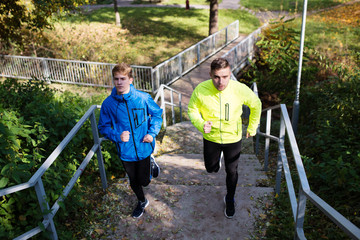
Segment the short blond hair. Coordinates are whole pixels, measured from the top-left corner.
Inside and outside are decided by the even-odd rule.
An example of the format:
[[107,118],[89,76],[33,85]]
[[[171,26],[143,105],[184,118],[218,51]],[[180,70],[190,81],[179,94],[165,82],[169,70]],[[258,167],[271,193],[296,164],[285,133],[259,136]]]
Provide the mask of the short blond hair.
[[130,78],[134,77],[132,75],[132,70],[131,66],[123,62],[122,63],[115,65],[113,69],[112,68],[112,72],[113,78],[115,74],[118,73],[125,75],[126,75]]

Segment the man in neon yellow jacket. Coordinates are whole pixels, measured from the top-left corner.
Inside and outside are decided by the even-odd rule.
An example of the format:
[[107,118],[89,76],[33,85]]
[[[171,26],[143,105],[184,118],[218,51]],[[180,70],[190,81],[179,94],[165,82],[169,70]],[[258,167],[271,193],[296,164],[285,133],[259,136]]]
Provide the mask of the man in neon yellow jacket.
[[237,169],[240,156],[242,133],[242,122],[241,117],[243,104],[250,108],[249,124],[247,128],[246,137],[254,136],[260,119],[261,111],[261,101],[248,86],[236,81],[230,81],[231,71],[228,61],[223,58],[217,58],[211,64],[211,69],[210,73],[211,79],[203,82],[198,85],[193,92],[188,107],[188,113],[192,123],[199,131],[203,133],[205,169],[209,172],[218,172],[221,166],[221,153],[223,153],[225,165],[227,193],[224,198],[225,206],[224,214],[228,218],[232,218],[235,213],[235,201],[234,199],[238,177]]

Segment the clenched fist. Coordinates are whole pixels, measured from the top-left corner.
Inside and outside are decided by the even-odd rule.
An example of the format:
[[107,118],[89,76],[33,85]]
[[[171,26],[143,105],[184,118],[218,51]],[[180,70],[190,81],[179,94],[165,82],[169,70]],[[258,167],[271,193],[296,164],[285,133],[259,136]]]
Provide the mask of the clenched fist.
[[145,135],[145,137],[143,138],[143,142],[151,143],[153,141],[153,137],[150,135],[149,134]]
[[204,128],[203,129],[205,133],[210,133],[212,125],[212,122],[211,121],[207,121],[204,125]]
[[122,142],[128,142],[130,137],[130,132],[128,131],[123,131],[120,137]]

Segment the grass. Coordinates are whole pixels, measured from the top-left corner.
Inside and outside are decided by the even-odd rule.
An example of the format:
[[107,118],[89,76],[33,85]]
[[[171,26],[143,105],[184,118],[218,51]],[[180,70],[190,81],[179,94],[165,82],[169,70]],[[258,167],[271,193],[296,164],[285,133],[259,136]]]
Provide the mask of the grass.
[[[140,65],[153,66],[175,55],[190,46],[208,36],[209,9],[197,9],[185,10],[181,8],[141,8],[123,7],[119,9],[121,18],[122,28],[115,27],[115,19],[113,8],[103,8],[84,15],[79,14],[64,18],[56,23],[54,29],[50,30],[45,33],[48,39],[38,51],[38,56],[50,57],[64,59],[71,59],[100,62],[114,63],[124,61],[134,65]],[[238,19],[239,19],[241,33],[250,33],[260,26],[258,19],[245,11],[239,10],[219,10],[219,30]]]
[[[303,8],[303,1],[295,0],[242,0],[241,5],[247,8],[248,8],[259,11],[284,11],[297,12],[301,12]],[[308,11],[313,10],[321,9],[330,7],[335,6],[344,2],[350,2],[350,0],[317,0],[313,1],[308,1],[308,5],[307,7]]]
[[[337,63],[338,64],[355,65],[359,66],[360,62],[360,3],[355,3],[350,6],[344,6],[328,11],[308,16],[306,26],[305,46],[314,49],[328,59]],[[297,29],[301,30],[301,19],[297,19],[294,23]]]

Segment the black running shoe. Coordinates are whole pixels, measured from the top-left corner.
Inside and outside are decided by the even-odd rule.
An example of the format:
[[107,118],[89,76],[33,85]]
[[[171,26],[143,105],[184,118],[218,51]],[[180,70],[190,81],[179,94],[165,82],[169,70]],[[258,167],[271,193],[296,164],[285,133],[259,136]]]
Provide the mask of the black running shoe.
[[159,176],[160,172],[160,168],[158,164],[156,163],[155,159],[151,154],[150,161],[151,171],[151,175],[153,178],[157,178]]
[[230,201],[226,199],[226,195],[224,198],[225,208],[224,213],[226,217],[230,219],[234,216],[235,212],[235,203],[234,199],[230,200]]
[[138,201],[138,203],[132,214],[132,217],[135,218],[140,218],[143,214],[145,210],[145,209],[149,204],[149,202],[146,198],[144,202],[140,201]]

